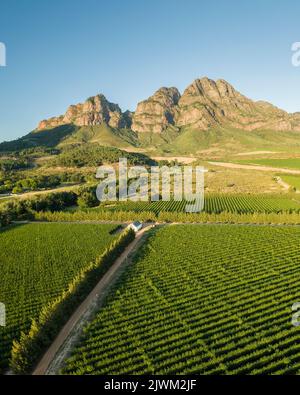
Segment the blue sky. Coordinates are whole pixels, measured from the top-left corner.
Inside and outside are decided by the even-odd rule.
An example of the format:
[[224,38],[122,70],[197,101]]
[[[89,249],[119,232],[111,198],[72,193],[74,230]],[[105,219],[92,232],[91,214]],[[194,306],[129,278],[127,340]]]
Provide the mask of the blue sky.
[[177,86],[181,91],[197,77],[225,78],[244,94],[254,99],[264,99],[291,112],[300,110],[300,69],[291,65],[291,44],[300,40],[300,2],[295,0],[254,0],[248,1],[226,0],[138,0],[1,0],[0,27],[0,42],[5,42],[7,49],[7,68],[0,67],[0,141],[17,138],[33,130],[41,119],[64,113],[68,105],[83,101],[88,97],[101,92],[111,101],[118,103],[123,110],[134,110],[137,102],[146,98],[161,86]]

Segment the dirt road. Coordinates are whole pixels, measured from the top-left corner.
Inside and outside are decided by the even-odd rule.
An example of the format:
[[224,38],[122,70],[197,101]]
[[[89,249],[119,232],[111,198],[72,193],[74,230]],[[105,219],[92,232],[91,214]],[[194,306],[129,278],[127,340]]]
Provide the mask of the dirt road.
[[[97,308],[97,301],[111,282],[113,277],[120,267],[128,257],[135,249],[145,232],[152,228],[155,224],[151,224],[146,226],[137,233],[135,240],[132,241],[125,250],[106,273],[87,297],[76,310],[62,329],[50,347],[46,352],[33,372],[32,375],[40,375],[51,374],[52,369],[48,372],[49,368],[54,359],[56,359],[55,364],[59,366],[80,334],[83,327],[89,319],[94,313],[95,308]],[[56,371],[56,367],[54,366],[52,371]]]
[[276,177],[276,180],[278,184],[282,186],[285,191],[288,191],[290,189],[290,185],[282,180],[280,177]]
[[267,166],[251,165],[247,165],[231,163],[223,162],[207,162],[212,165],[228,168],[239,169],[253,170],[264,171],[268,171],[276,173],[277,172],[293,174],[300,174],[300,170],[296,170],[290,169],[271,167]]
[[189,164],[197,160],[197,158],[193,157],[184,157],[180,156],[176,157],[177,156],[171,157],[165,157],[159,156],[161,157],[153,157],[151,158],[157,161],[165,160],[166,161],[173,161],[177,160],[179,163],[188,164]]

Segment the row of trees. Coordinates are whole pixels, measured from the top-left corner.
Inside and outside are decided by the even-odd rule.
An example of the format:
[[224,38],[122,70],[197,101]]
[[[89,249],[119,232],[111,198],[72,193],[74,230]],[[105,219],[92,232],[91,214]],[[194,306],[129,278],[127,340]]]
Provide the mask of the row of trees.
[[129,211],[89,210],[87,211],[65,212],[43,212],[35,213],[35,219],[41,221],[63,221],[67,222],[86,221],[118,221],[125,222],[134,220],[159,222],[164,223],[208,223],[265,224],[292,224],[296,225],[300,224],[300,213],[278,213],[257,213],[241,214],[226,212],[218,214],[201,213],[167,212],[160,212],[157,216],[155,213],[143,211],[139,212]]
[[28,191],[35,191],[45,189],[49,189],[57,187],[62,184],[67,183],[82,183],[89,180],[91,177],[78,173],[70,173],[72,174],[65,173],[53,175],[41,175],[27,176],[23,174],[9,173],[10,174],[4,173],[0,178],[0,194],[10,193],[19,194]]
[[32,166],[31,162],[27,159],[0,159],[0,171],[5,172],[19,170],[28,168]]
[[139,153],[130,153],[114,147],[107,147],[90,144],[86,144],[84,145],[66,147],[63,152],[49,162],[51,166],[79,167],[88,166],[99,166],[106,163],[115,163],[119,161],[119,158],[127,158],[129,165],[150,165],[156,163],[146,155]]
[[1,227],[8,226],[12,221],[19,220],[23,220],[34,219],[34,212],[48,211],[53,212],[62,210],[67,207],[77,204],[77,200],[78,196],[73,192],[62,192],[58,193],[53,193],[45,195],[40,195],[31,199],[23,200],[24,199],[10,201],[2,204],[0,207],[0,223]]

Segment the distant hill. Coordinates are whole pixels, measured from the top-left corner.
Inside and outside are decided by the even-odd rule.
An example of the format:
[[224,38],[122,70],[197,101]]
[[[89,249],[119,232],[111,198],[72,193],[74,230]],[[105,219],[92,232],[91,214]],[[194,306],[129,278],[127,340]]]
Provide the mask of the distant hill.
[[70,106],[64,115],[41,121],[34,131],[17,140],[0,144],[0,152],[15,151],[33,147],[65,147],[69,145],[91,143],[133,150],[138,149],[166,153],[171,152],[176,153],[194,154],[202,150],[213,148],[230,149],[262,148],[299,146],[300,126],[300,113],[290,114],[266,102],[260,101],[255,102],[239,93],[227,82],[223,80],[214,81],[205,77],[194,81],[181,95],[177,88],[161,88],[150,97],[139,103],[134,113],[127,111],[123,112],[117,104],[109,102],[103,94],[91,97],[83,103]]

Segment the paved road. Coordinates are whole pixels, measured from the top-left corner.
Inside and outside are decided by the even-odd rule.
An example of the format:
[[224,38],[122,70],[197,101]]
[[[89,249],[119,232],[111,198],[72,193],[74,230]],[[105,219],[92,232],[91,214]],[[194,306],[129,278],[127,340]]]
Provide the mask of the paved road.
[[73,330],[84,314],[88,311],[90,306],[105,289],[110,283],[115,274],[131,252],[133,252],[144,233],[154,226],[154,223],[146,226],[136,234],[136,238],[130,243],[126,249],[115,262],[113,265],[101,279],[96,286],[76,310],[62,329],[50,347],[46,352],[33,372],[32,375],[45,375],[51,363]]

